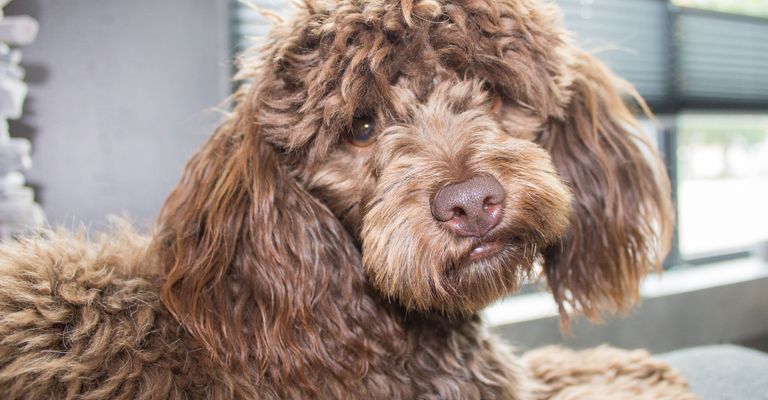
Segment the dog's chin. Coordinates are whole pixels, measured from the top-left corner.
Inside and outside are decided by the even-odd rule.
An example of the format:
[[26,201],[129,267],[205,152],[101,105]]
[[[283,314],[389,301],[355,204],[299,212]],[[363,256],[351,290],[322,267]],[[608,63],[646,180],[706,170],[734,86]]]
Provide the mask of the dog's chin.
[[514,235],[506,235],[482,240],[473,240],[464,245],[462,256],[456,260],[449,260],[437,286],[442,287],[450,296],[441,298],[432,306],[436,309],[446,314],[473,314],[499,299],[517,291],[522,280],[530,276],[540,247],[538,242]]
[[[433,251],[431,259],[414,262],[408,267],[391,271],[400,271],[396,279],[380,281],[373,280],[374,285],[387,297],[398,302],[410,312],[442,315],[448,317],[457,317],[473,315],[495,301],[516,291],[523,278],[530,276],[541,244],[540,240],[536,240],[519,235],[499,234],[483,239],[467,239],[455,244],[450,250]],[[385,278],[395,278],[391,274]]]

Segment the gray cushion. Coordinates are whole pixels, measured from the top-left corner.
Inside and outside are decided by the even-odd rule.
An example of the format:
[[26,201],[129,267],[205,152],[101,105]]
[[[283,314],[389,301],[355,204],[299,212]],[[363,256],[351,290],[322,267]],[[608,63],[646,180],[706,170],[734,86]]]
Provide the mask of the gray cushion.
[[746,400],[768,400],[768,355],[755,350],[729,345],[720,345],[694,348],[681,350],[655,356],[667,362],[687,379],[690,385],[690,389],[704,400],[727,400],[731,399]]

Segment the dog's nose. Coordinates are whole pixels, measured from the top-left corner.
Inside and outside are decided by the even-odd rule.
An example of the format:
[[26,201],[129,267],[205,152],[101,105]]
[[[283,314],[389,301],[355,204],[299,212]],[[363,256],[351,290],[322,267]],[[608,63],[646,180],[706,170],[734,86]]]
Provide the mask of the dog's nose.
[[503,216],[502,204],[505,194],[502,186],[496,179],[490,176],[480,176],[458,183],[449,185],[441,189],[434,198],[432,205],[432,211],[434,218],[442,223],[457,236],[468,237],[482,237],[500,222]]

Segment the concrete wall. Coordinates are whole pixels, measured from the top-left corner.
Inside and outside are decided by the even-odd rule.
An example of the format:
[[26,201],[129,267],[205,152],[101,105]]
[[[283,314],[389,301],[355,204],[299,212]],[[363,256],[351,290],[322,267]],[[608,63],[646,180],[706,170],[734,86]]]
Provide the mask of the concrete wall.
[[22,49],[30,92],[22,119],[11,123],[11,135],[31,138],[33,145],[33,168],[26,174],[51,223],[71,227],[81,222],[97,228],[103,224],[106,215],[126,213],[144,227],[153,220],[166,195],[177,181],[186,160],[210,133],[220,115],[213,110],[228,95],[230,67],[227,0],[14,0],[5,9],[6,15],[29,14],[40,21],[40,33],[36,42]]

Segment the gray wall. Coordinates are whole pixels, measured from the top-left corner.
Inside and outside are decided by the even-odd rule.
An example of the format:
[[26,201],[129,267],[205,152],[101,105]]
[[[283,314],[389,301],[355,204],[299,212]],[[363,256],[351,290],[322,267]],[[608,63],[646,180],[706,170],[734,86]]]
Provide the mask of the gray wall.
[[30,91],[23,118],[11,123],[11,135],[31,138],[33,145],[33,167],[26,175],[44,209],[51,224],[71,227],[81,222],[96,228],[103,226],[107,214],[127,214],[145,228],[154,218],[166,195],[177,181],[186,160],[210,133],[220,115],[212,110],[228,95],[230,67],[227,0],[14,0],[5,9],[6,15],[29,14],[40,21],[40,33],[36,42],[22,49]]
[[740,344],[765,349],[768,343],[768,263],[755,258],[723,262],[713,266],[705,266],[667,272],[659,281],[673,283],[660,295],[646,296],[641,304],[624,317],[610,315],[603,324],[593,324],[582,318],[575,319],[571,334],[562,334],[559,328],[559,317],[547,316],[495,327],[495,332],[523,350],[554,344],[575,348],[587,348],[605,344],[627,349],[642,348],[657,353],[688,347],[728,343]]

